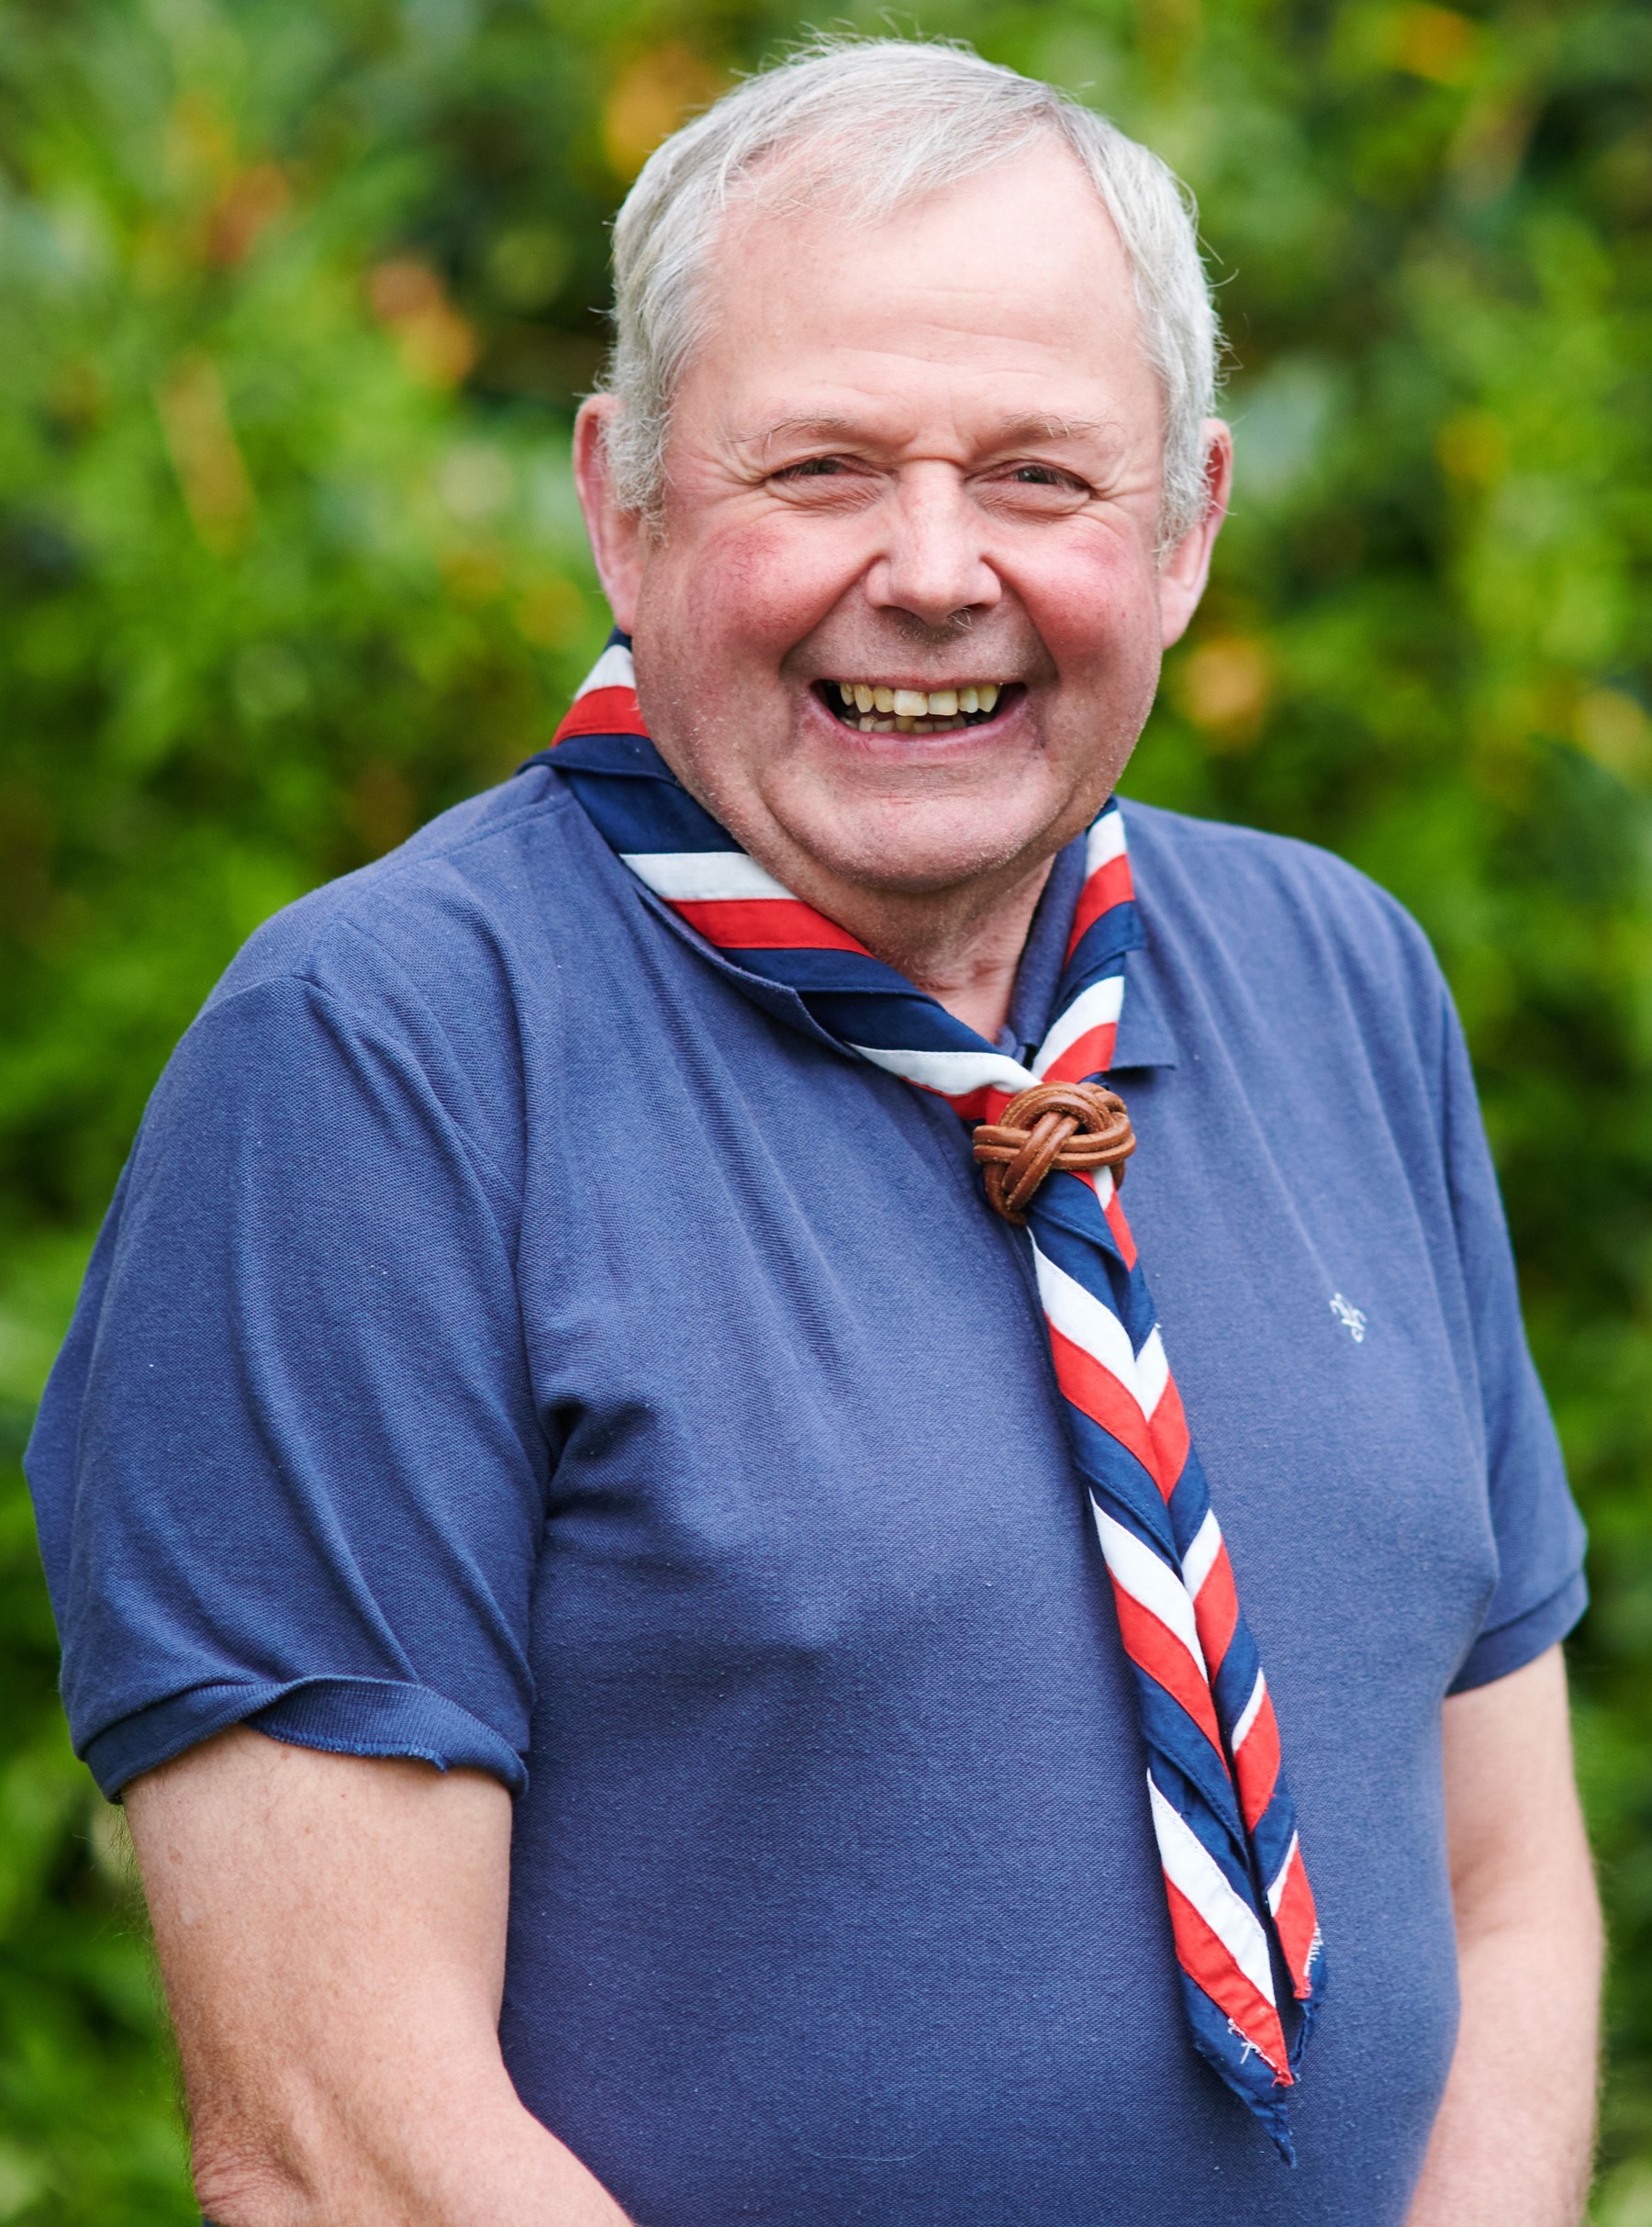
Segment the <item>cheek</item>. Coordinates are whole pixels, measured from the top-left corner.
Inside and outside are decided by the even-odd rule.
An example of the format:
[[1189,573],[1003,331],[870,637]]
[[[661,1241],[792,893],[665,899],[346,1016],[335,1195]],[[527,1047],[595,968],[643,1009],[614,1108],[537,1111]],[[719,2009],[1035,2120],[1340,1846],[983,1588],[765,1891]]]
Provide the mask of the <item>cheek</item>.
[[681,621],[693,631],[702,662],[709,654],[726,660],[731,670],[756,666],[770,671],[832,610],[854,583],[864,560],[828,520],[781,514],[731,525],[684,543],[677,550]]
[[1012,584],[1064,679],[1083,683],[1088,678],[1125,682],[1129,677],[1156,671],[1160,626],[1155,573],[1150,552],[1130,537],[1083,533],[1057,544],[1053,538],[1041,551],[1038,565],[1023,568]]

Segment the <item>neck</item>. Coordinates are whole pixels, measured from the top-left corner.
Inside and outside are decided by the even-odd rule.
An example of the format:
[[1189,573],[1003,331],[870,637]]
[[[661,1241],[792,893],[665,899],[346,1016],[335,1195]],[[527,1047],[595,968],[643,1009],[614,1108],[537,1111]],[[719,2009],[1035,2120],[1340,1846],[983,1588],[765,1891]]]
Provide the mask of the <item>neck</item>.
[[991,1044],[1008,1021],[1018,968],[1037,905],[1060,847],[1077,830],[1069,825],[1044,832],[1051,847],[1029,861],[1026,853],[998,867],[940,890],[894,891],[844,878],[823,867],[774,823],[753,830],[738,825],[735,815],[698,789],[674,751],[652,735],[654,750],[691,796],[734,834],[753,859],[798,898],[854,935],[866,949]]
[[1008,1020],[1017,973],[1033,916],[1054,862],[1047,856],[1004,887],[969,886],[957,891],[912,896],[856,889],[817,892],[791,883],[795,892],[855,935],[868,949],[987,1040],[992,1043]]

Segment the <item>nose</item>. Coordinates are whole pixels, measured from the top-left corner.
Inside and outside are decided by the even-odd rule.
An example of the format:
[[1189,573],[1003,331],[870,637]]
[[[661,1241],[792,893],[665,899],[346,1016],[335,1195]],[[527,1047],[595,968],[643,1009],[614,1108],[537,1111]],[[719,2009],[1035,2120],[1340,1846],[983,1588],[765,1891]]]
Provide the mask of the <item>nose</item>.
[[990,608],[1001,599],[1002,587],[983,549],[986,521],[951,466],[936,463],[910,466],[900,475],[883,508],[887,539],[866,576],[866,594],[875,608],[907,612],[930,627],[939,627]]

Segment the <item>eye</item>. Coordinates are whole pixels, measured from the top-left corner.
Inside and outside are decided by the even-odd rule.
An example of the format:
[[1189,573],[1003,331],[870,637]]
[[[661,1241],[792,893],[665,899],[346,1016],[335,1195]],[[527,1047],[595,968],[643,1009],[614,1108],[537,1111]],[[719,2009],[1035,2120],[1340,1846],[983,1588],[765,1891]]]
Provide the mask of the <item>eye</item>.
[[1080,490],[1083,484],[1073,476],[1044,464],[1026,464],[1014,468],[1012,476],[1016,482],[1026,485],[1056,487],[1076,491]]
[[775,476],[783,479],[793,479],[837,476],[846,469],[843,459],[833,456],[821,456],[805,459],[778,472]]

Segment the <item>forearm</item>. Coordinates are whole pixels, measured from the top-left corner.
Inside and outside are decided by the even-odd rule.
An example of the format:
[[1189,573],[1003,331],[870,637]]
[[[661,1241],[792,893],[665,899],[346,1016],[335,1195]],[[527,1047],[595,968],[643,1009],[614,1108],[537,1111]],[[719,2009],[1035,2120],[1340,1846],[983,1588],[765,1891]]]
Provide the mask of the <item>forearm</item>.
[[1446,1764],[1461,2000],[1458,2044],[1407,2227],[1579,2227],[1588,2197],[1595,2120],[1602,1931],[1588,1844],[1572,1780],[1563,1667],[1557,1649],[1503,1681],[1447,1702]]
[[1591,1894],[1583,1908],[1535,1922],[1487,1929],[1460,1943],[1461,2020],[1457,2052],[1407,2227],[1576,2227],[1583,2216],[1590,2180],[1595,2118],[1600,1938]]
[[382,2109],[363,2109],[372,2082],[353,2081],[350,2094],[299,2099],[289,2093],[273,2111],[267,2098],[254,2119],[237,2128],[217,2113],[195,2123],[194,2145],[198,2198],[212,2227],[629,2227],[620,2208],[572,2153],[523,2109],[512,2092],[488,2092],[488,2084],[463,2076],[444,2079],[440,2096],[414,2097],[405,2082],[405,2063],[396,2094],[382,2097]]
[[198,2196],[214,2227],[626,2227],[621,2210],[589,2171],[519,2103],[500,2054],[497,2023],[504,1964],[511,1805],[501,1787],[478,1774],[314,1753],[240,1730],[227,1733],[128,1788],[128,1805],[184,2068]]

